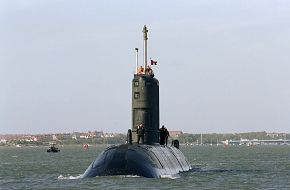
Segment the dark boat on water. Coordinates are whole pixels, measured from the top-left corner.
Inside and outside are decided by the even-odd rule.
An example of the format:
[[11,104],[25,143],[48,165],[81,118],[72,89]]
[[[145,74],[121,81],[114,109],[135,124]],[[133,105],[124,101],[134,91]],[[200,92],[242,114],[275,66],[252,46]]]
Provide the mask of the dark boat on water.
[[56,146],[56,144],[52,143],[54,144],[51,144],[49,148],[48,147],[47,152],[55,152],[53,153],[57,152],[61,152],[60,151]]
[[[132,128],[128,130],[127,137],[127,143],[125,144],[111,146],[104,150],[91,164],[81,177],[109,176],[116,175],[136,175],[151,178],[159,178],[163,176],[170,176],[192,169],[186,158],[179,148],[179,143],[176,139],[171,146],[164,145],[164,138],[161,142],[161,132],[159,129],[159,81],[154,76],[153,69],[149,66],[147,66],[147,29],[145,25],[143,29],[144,45],[144,61],[143,66],[138,66],[138,48],[136,48],[136,69],[132,83]],[[140,137],[138,126],[143,126],[143,132]],[[156,61],[151,60],[151,64],[156,65]]]

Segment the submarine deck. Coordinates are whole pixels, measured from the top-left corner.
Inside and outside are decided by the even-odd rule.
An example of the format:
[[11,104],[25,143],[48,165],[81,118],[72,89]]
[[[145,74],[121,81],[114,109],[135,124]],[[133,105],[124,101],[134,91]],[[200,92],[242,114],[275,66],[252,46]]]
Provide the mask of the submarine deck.
[[177,174],[180,172],[187,171],[191,169],[191,167],[187,160],[181,151],[175,147],[160,145],[128,144],[123,144],[121,145],[114,145],[109,147],[102,152],[97,158],[87,169],[83,175],[83,177],[105,176],[112,175],[135,175],[154,178],[163,176],[164,175],[172,175]]

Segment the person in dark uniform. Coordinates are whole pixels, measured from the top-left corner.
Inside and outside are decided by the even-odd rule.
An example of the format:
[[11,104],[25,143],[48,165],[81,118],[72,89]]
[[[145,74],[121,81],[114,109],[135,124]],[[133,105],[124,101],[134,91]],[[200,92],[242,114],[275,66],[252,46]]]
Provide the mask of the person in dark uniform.
[[165,139],[165,143],[167,147],[167,145],[168,139],[170,135],[168,130],[167,129],[166,127],[165,130],[166,134]]
[[138,125],[137,129],[136,133],[137,131],[137,138],[138,136],[137,143],[139,144],[141,138],[141,142],[143,145],[144,141],[144,129],[143,124],[139,124],[141,125]]
[[130,129],[128,129],[127,136],[127,144],[132,144],[132,130]]
[[160,145],[164,145],[166,140],[167,132],[165,131],[167,131],[165,127],[164,126],[163,124],[162,126],[159,130],[159,139]]

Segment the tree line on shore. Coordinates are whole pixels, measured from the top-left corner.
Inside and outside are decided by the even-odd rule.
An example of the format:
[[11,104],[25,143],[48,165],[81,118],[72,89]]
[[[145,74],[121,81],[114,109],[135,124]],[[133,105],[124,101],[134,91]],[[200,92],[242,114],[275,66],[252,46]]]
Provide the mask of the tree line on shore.
[[[174,136],[169,137],[168,143],[170,144],[172,140],[178,140],[182,144],[221,144],[222,141],[229,140],[252,139],[266,140],[277,139],[290,139],[290,134],[282,133],[253,132],[249,132],[247,133],[236,133],[220,134],[216,133],[200,134],[196,134],[184,133]],[[116,134],[110,137],[105,137],[95,136],[87,138],[69,138],[67,134],[66,135],[60,134],[54,134],[57,138],[54,140],[57,144],[68,145],[73,145],[78,144],[80,145],[85,144],[89,144],[93,145],[98,144],[119,144],[126,143],[126,134]],[[5,143],[1,143],[1,145],[14,145],[18,144],[23,145],[34,145],[38,146],[47,145],[52,141],[53,141],[50,137],[46,135],[46,138],[40,138],[40,140],[34,141],[26,141],[22,139],[14,139],[9,141]]]

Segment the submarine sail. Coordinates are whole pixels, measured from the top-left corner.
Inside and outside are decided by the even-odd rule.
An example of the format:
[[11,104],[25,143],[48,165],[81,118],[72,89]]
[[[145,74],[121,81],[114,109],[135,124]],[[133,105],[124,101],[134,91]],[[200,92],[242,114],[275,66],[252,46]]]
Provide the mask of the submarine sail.
[[143,27],[143,48],[144,56],[143,65],[139,66],[138,63],[138,48],[136,48],[136,68],[133,80],[132,81],[132,127],[128,131],[126,144],[117,145],[113,145],[105,149],[91,164],[81,177],[109,176],[114,175],[136,175],[151,178],[159,178],[165,175],[173,175],[181,172],[190,170],[191,166],[182,152],[178,149],[178,141],[174,146],[160,145],[159,125],[159,81],[155,78],[154,73],[151,67],[147,65],[147,49],[148,31],[146,26]]

